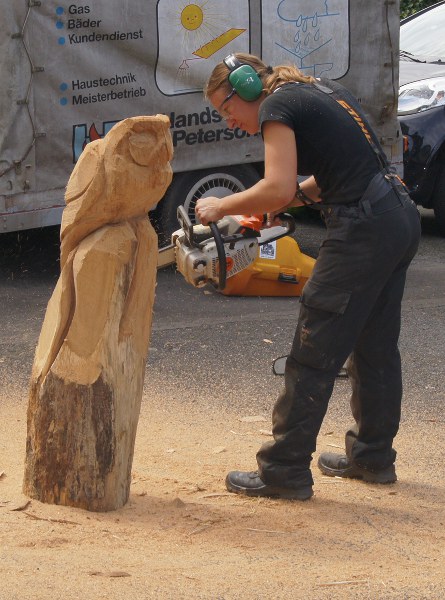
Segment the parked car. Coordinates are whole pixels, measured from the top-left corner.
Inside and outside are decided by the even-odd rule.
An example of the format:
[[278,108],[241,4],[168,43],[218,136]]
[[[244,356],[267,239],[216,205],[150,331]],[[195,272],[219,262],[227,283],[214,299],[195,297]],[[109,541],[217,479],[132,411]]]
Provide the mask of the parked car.
[[403,152],[404,180],[414,201],[420,206],[434,210],[440,231],[445,237],[445,4],[444,0],[412,15],[401,21],[400,32],[399,94],[398,111],[404,145]]

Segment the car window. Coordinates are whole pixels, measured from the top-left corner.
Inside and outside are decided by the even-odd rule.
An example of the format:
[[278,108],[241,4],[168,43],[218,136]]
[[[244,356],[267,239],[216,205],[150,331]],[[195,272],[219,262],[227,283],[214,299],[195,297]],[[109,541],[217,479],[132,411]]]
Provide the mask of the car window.
[[445,3],[402,24],[400,28],[400,50],[418,56],[445,57]]

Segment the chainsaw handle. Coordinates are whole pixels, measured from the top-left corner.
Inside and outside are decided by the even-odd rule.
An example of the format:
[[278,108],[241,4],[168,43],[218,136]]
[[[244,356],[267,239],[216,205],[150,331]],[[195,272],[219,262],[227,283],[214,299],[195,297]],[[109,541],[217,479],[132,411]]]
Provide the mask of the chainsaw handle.
[[278,218],[286,224],[287,232],[288,233],[284,235],[288,235],[295,232],[296,227],[295,220],[293,216],[291,214],[283,212],[278,214],[277,217]]
[[263,232],[267,232],[269,230],[261,230],[261,235],[258,239],[258,243],[260,246],[264,244],[272,242],[282,238],[295,232],[296,226],[294,217],[288,213],[280,213],[275,216],[278,218],[284,223],[283,227],[278,226],[276,227],[271,227],[270,230],[280,228],[281,232],[275,235],[272,234],[270,238]]
[[209,225],[214,238],[218,256],[219,270],[219,280],[217,288],[220,291],[224,290],[226,286],[227,272],[226,255],[224,247],[223,239],[221,233],[218,228],[216,223],[210,221]]

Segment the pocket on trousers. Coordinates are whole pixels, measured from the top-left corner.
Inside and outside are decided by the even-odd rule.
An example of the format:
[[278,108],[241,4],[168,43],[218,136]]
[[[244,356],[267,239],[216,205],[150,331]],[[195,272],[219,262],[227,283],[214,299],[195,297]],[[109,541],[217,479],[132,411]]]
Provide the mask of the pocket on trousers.
[[304,287],[300,301],[301,305],[298,325],[292,353],[295,359],[301,363],[314,368],[324,369],[335,364],[336,349],[344,321],[343,316],[349,303],[351,292],[325,285],[309,280]]

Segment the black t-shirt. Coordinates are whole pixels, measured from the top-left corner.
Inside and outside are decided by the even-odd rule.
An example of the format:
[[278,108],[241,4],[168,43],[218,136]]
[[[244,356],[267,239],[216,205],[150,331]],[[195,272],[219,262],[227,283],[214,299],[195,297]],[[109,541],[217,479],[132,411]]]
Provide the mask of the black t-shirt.
[[[260,127],[267,121],[279,121],[294,129],[297,149],[298,175],[313,175],[321,192],[322,201],[329,204],[345,204],[357,201],[363,194],[370,180],[381,168],[375,152],[358,125],[344,107],[339,104],[336,99],[312,84],[294,83],[284,85],[266,98],[261,105],[259,115]],[[351,105],[355,101],[344,87],[333,81],[321,80],[320,82],[336,92],[337,98],[344,99]],[[355,104],[354,108],[369,128],[362,110]]]

